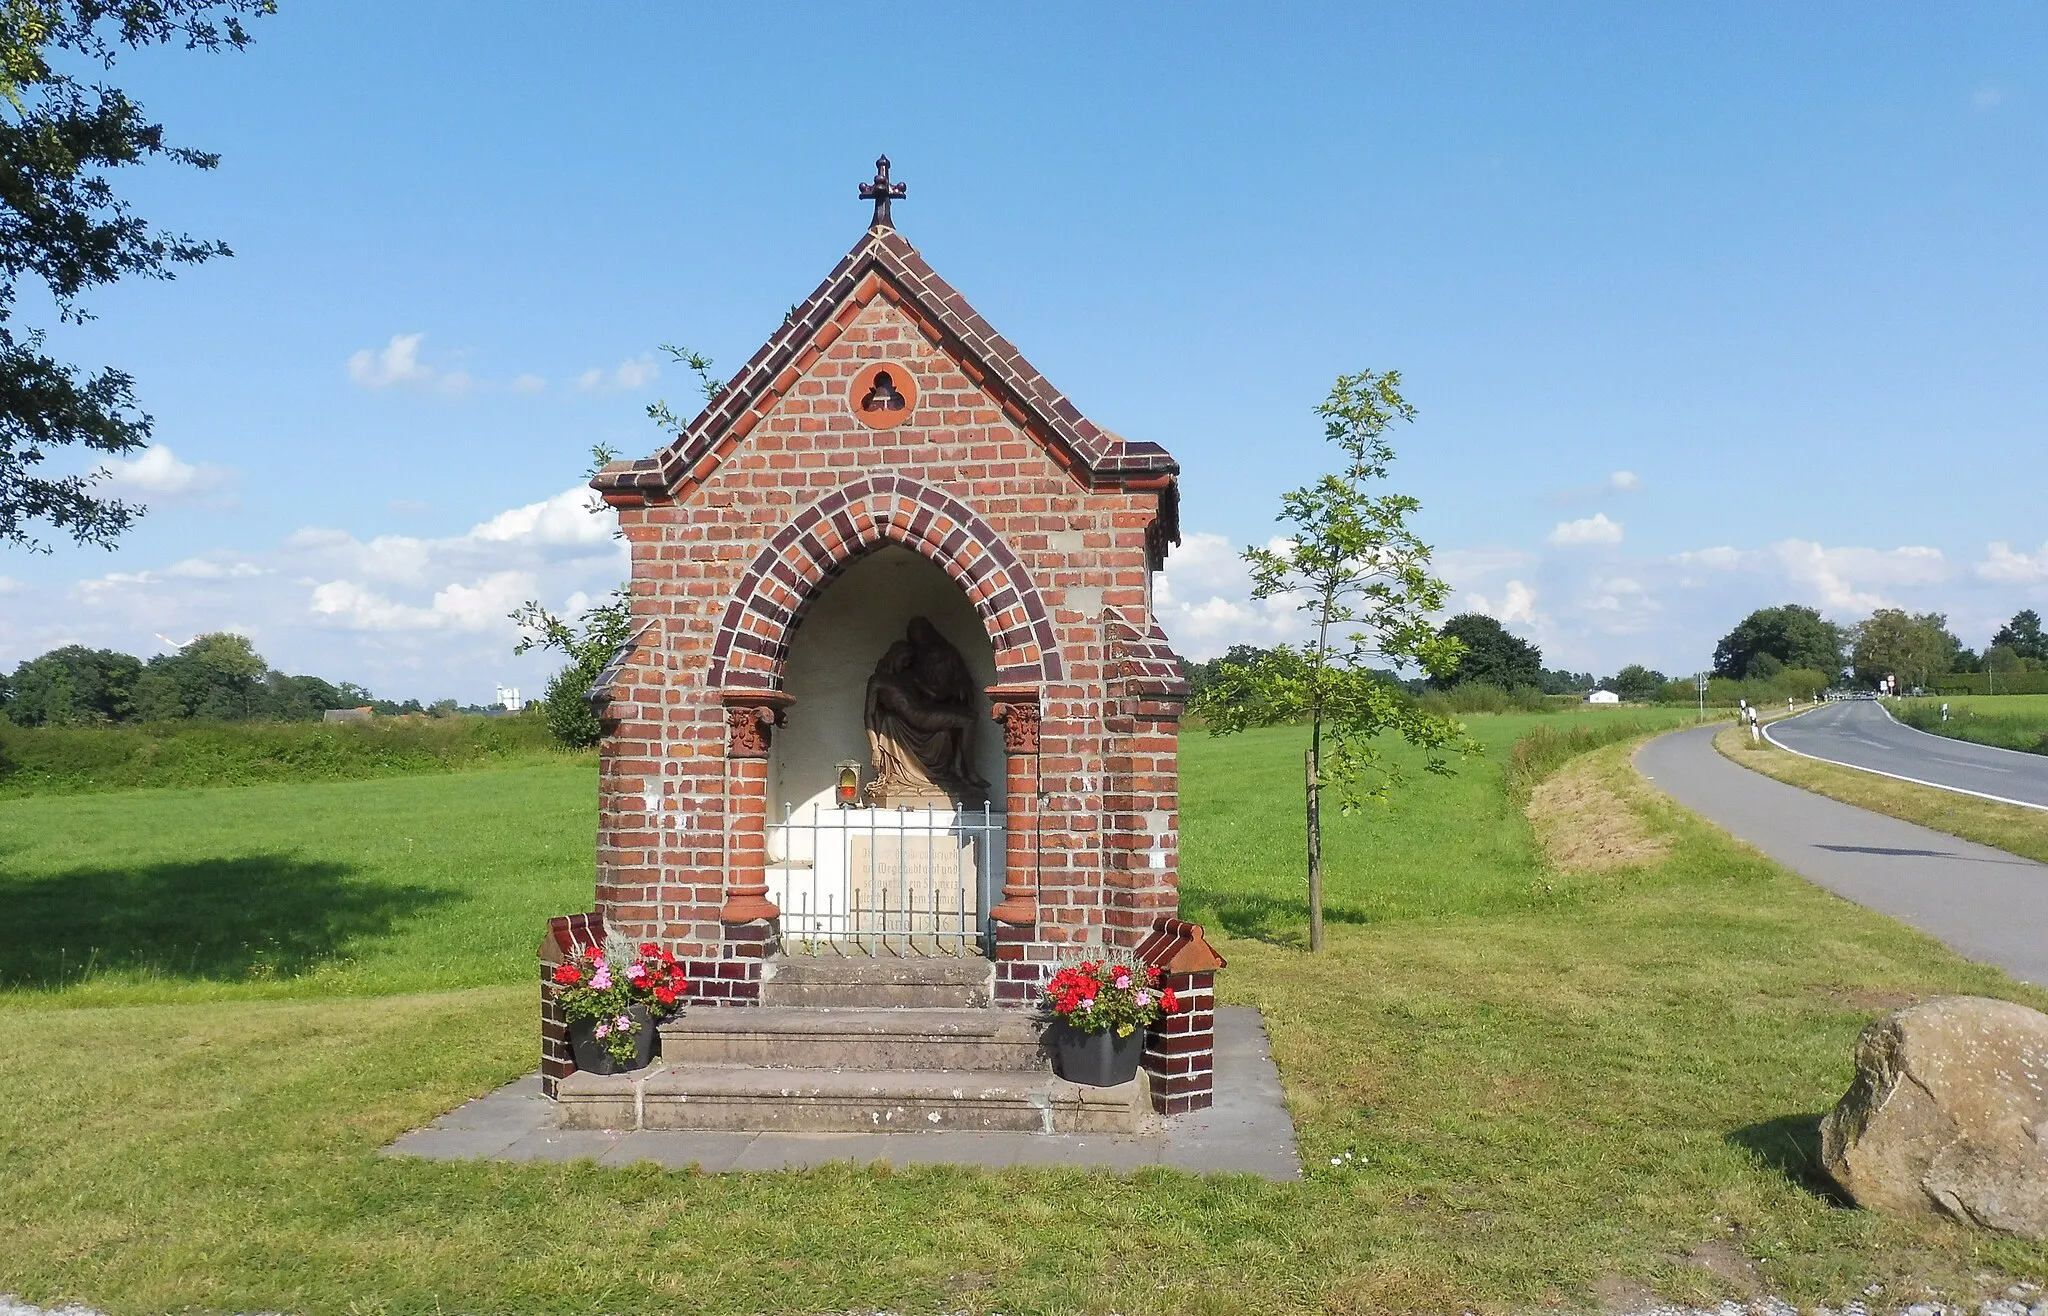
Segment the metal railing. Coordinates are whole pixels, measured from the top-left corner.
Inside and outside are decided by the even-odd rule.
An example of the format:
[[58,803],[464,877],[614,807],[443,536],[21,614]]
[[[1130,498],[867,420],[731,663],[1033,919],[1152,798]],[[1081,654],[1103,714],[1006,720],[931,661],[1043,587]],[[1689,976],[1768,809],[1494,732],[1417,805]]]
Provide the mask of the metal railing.
[[799,817],[786,802],[781,823],[769,825],[767,875],[771,899],[780,907],[784,953],[922,956],[986,954],[988,945],[988,909],[999,883],[1004,853],[1004,817],[987,804],[971,808],[830,808],[812,804]]

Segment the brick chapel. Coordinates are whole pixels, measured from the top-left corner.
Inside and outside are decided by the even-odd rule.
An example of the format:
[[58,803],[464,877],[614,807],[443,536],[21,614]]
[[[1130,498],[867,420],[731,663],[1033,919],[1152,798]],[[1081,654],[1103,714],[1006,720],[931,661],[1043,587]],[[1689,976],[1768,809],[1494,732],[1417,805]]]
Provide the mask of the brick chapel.
[[[1152,608],[1154,580],[1178,540],[1178,463],[1157,443],[1128,440],[1091,422],[935,271],[893,225],[891,201],[904,197],[884,158],[861,196],[873,202],[872,226],[671,444],[646,459],[611,462],[592,480],[630,544],[633,639],[592,691],[603,727],[595,912],[571,920],[662,943],[690,967],[693,1007],[755,1004],[780,963],[805,956],[951,957],[984,965],[991,1007],[1030,1005],[1051,965],[1110,947],[1145,955],[1177,972],[1207,973],[1222,963],[1178,916],[1177,735],[1186,689]],[[1154,1102],[1163,1111],[1207,1104],[1208,1074],[1152,1060]],[[897,714],[918,752],[900,772],[878,730]],[[898,710],[900,690],[951,691]]]

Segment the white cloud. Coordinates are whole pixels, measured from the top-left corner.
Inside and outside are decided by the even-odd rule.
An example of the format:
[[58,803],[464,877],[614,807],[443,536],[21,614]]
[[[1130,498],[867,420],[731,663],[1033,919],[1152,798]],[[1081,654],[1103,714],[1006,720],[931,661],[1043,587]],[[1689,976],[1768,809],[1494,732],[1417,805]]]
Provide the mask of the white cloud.
[[603,511],[594,494],[587,488],[574,488],[524,507],[507,510],[472,528],[468,537],[485,542],[525,542],[563,546],[603,544],[612,538],[616,517]]
[[348,371],[353,382],[367,388],[380,389],[403,383],[427,383],[433,378],[433,372],[418,361],[418,350],[425,333],[395,334],[382,350],[361,349],[352,354],[348,361]]
[[507,614],[529,597],[572,616],[623,581],[628,567],[627,545],[613,535],[617,518],[607,509],[593,516],[588,489],[577,487],[484,517],[462,533],[441,536],[385,535],[362,538],[342,529],[306,527],[261,552],[211,552],[158,564],[124,549],[123,568],[42,590],[0,591],[0,662],[7,665],[70,642],[148,655],[169,638],[225,629],[247,634],[275,667],[361,683],[386,697],[489,699],[494,683],[539,687],[561,663],[557,654],[512,655],[518,635]]
[[1605,513],[1597,513],[1593,516],[1559,523],[1547,537],[1549,543],[1562,546],[1597,544],[1614,544],[1622,541],[1624,534],[1624,524],[1610,520]]
[[[1219,534],[1197,532],[1184,535],[1182,544],[1171,553],[1166,569],[1154,578],[1154,613],[1180,653],[1197,661],[1217,656],[1236,643],[1272,644],[1301,638],[1305,622],[1292,597],[1252,600],[1250,576],[1233,541]],[[1279,552],[1292,545],[1278,538],[1267,546]]]
[[1790,539],[1774,544],[1770,550],[1788,580],[1811,593],[1825,609],[1865,612],[1895,604],[1895,596],[1886,590],[1939,583],[1951,574],[1943,553],[1932,547],[1910,546],[1889,550],[1854,547],[1827,548],[1811,540]]
[[1551,504],[1566,506],[1598,501],[1611,496],[1639,493],[1644,487],[1642,479],[1632,471],[1616,470],[1597,483],[1559,490],[1549,495],[1548,500]]
[[2048,585],[2048,542],[2044,542],[2039,552],[2031,554],[2013,550],[2008,542],[1999,541],[1988,544],[1986,560],[1975,565],[1974,572],[1981,579],[2001,584],[2027,586]]
[[180,460],[168,445],[154,443],[132,458],[109,458],[98,467],[107,488],[114,493],[159,505],[189,504],[214,508],[232,507],[238,502],[233,471],[216,465],[197,465]]
[[610,371],[594,367],[583,372],[576,380],[576,387],[584,392],[609,393],[633,391],[646,387],[659,377],[660,369],[653,352],[647,352],[626,360]]
[[2007,98],[2007,93],[2003,88],[1993,85],[1985,85],[1974,91],[1969,99],[1972,108],[1981,111],[1990,110],[2004,103]]
[[545,390],[547,382],[543,377],[529,373],[516,376],[511,382],[509,386],[513,392],[525,394],[535,394]]
[[18,592],[24,588],[20,582],[5,576],[0,576],[0,597]]
[[1538,620],[1535,591],[1521,580],[1508,580],[1496,600],[1480,594],[1468,592],[1461,594],[1462,610],[1482,613],[1491,616],[1504,623],[1532,623]]
[[508,613],[538,592],[539,581],[533,572],[507,571],[489,574],[470,583],[452,583],[437,591],[425,607],[398,602],[354,582],[342,580],[317,584],[310,593],[309,608],[317,617],[348,629],[373,632],[457,630],[475,632],[506,628]]
[[359,386],[379,390],[402,385],[420,388],[429,388],[454,396],[467,395],[483,383],[463,369],[439,370],[420,360],[420,347],[426,335],[421,332],[394,335],[382,349],[360,349],[347,359],[349,377]]

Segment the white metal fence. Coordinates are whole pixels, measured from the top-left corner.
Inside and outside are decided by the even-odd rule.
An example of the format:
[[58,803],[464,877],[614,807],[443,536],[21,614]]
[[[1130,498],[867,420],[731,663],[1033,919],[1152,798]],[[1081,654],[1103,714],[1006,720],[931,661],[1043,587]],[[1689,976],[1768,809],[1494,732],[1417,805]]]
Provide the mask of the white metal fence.
[[1004,853],[1004,818],[988,804],[972,808],[829,808],[810,804],[799,815],[785,802],[782,822],[769,825],[767,879],[771,898],[780,909],[784,953],[821,954],[974,955],[987,951],[987,912],[999,883]]

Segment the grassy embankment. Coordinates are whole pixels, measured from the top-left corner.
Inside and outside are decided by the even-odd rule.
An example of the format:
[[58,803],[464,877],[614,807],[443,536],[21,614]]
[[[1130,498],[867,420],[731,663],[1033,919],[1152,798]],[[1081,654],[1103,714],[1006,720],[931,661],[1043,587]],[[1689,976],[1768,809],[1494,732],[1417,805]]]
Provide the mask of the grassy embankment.
[[[1901,722],[1923,731],[2000,748],[2048,755],[2048,695],[1979,695],[1897,700],[1891,707]],[[1951,717],[1943,722],[1940,709],[1948,704]]]
[[131,789],[242,786],[270,782],[358,780],[577,758],[594,763],[592,754],[561,751],[538,715],[522,717],[385,718],[355,724],[174,722],[94,728],[51,727],[19,728],[0,720],[0,798]]
[[1715,747],[1734,762],[1795,786],[1850,804],[2043,862],[2048,864],[2048,813],[1937,789],[1794,755],[1768,742],[1752,743],[1745,732],[1732,727],[1715,735]]
[[[1843,1302],[1883,1283],[1886,1301],[2048,1275],[2048,1247],[1844,1210],[1812,1178],[1815,1120],[1847,1084],[1851,1041],[1873,1012],[1936,992],[1975,991],[2048,1004],[2046,996],[1799,881],[1665,803],[1629,773],[1626,743],[1594,750],[1530,789],[1572,747],[1552,738],[1525,751],[1512,790],[1499,767],[1526,732],[1623,724],[1613,716],[1474,718],[1491,756],[1448,780],[1420,777],[1392,809],[1331,824],[1328,954],[1302,952],[1298,732],[1185,741],[1185,906],[1218,930],[1224,998],[1262,1007],[1298,1124],[1308,1177],[1293,1186],[1239,1178],[841,1166],[787,1174],[705,1176],[575,1165],[415,1162],[375,1154],[394,1135],[533,1066],[531,952],[540,918],[587,903],[594,783],[587,767],[560,764],[401,780],[0,801],[0,1059],[11,1085],[0,1115],[0,1290],[129,1310],[597,1310],[1494,1311],[1593,1306],[1596,1293],[1708,1300],[1762,1283],[1797,1300]],[[1587,819],[1622,820],[1622,834],[1575,848]],[[1525,794],[1560,859],[1547,858],[1522,810]],[[175,935],[150,929],[189,907]]]

